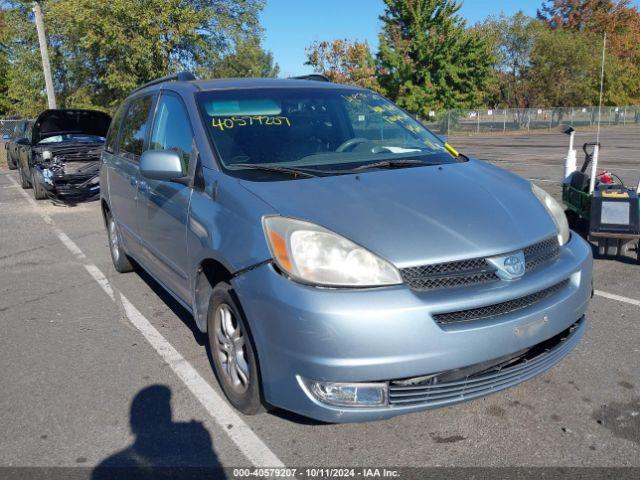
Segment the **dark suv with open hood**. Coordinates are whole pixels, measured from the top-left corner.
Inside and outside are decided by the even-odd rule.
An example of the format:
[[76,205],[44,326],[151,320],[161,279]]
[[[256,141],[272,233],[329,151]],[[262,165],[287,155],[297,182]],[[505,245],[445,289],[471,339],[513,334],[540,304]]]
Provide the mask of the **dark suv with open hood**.
[[43,111],[25,133],[24,138],[18,139],[18,164],[22,188],[33,188],[36,200],[51,197],[66,200],[80,201],[97,198],[99,191],[99,175],[100,156],[111,118],[108,114],[99,111],[72,109],[60,109]]

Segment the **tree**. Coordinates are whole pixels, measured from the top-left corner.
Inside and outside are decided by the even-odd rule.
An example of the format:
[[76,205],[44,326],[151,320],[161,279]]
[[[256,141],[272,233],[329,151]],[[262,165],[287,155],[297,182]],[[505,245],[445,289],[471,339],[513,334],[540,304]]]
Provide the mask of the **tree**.
[[605,99],[608,103],[627,104],[637,103],[640,99],[640,28],[640,14],[637,8],[632,5],[630,0],[547,0],[537,15],[551,28],[579,33],[596,34],[600,39],[600,46],[594,48],[593,55],[599,57],[603,34],[607,33],[608,42],[607,49],[608,53],[606,69]]
[[218,78],[264,77],[269,78],[277,77],[279,73],[279,66],[274,62],[272,52],[265,51],[260,44],[259,38],[252,38],[238,43],[234,51],[226,56],[212,68],[212,77]]
[[544,27],[543,23],[526,15],[521,11],[511,16],[491,17],[479,27],[485,29],[495,42],[495,55],[498,60],[496,72],[499,86],[498,92],[499,98],[495,103],[504,105],[510,108],[526,108],[531,106],[531,100],[529,78],[531,67],[531,54]]
[[457,13],[461,5],[455,0],[385,0],[385,11],[381,18],[383,25],[380,35],[380,49],[378,57],[381,72],[380,83],[390,97],[410,111],[426,117],[431,110],[473,107],[482,104],[485,89],[491,80],[495,59],[490,41],[480,29],[467,30],[463,19]]
[[4,22],[4,27],[0,32],[0,43],[6,56],[6,94],[4,98],[5,114],[28,117],[33,117],[46,108],[46,99],[44,93],[44,78],[42,72],[42,65],[35,26],[32,18],[31,5],[26,2],[14,2],[3,12]]
[[[50,0],[43,2],[56,92],[61,106],[77,106],[112,109],[136,87],[152,79],[182,70],[191,70],[201,76],[209,76],[213,69],[225,56],[234,52],[246,39],[258,38],[262,32],[259,24],[258,15],[263,6],[263,0],[112,0],[106,2],[91,0]],[[12,18],[6,35],[9,48],[9,62],[14,81],[9,76],[8,96],[14,100],[16,113],[29,114],[40,109],[42,96],[41,69],[32,61],[33,54],[37,52],[37,43],[29,1],[4,1],[6,16]]]
[[546,0],[537,12],[538,18],[547,22],[553,28],[567,28],[582,31],[588,28],[595,29],[596,32],[601,33],[611,26],[627,22],[633,15],[633,8],[630,0]]
[[598,55],[593,53],[598,51],[598,37],[585,33],[578,33],[560,29],[548,29],[541,33],[531,55],[532,66],[530,76],[531,94],[535,100],[535,105],[540,107],[591,105],[597,104],[598,99],[600,72],[600,63]]
[[313,67],[315,72],[325,75],[333,82],[354,85],[379,91],[380,87],[376,77],[375,61],[367,42],[352,41],[345,39],[330,41],[316,41],[306,49],[307,60],[304,64]]

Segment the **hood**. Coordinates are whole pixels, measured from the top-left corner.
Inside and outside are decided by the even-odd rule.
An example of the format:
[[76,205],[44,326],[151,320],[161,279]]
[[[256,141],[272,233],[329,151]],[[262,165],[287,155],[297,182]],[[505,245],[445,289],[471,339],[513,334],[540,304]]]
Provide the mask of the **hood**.
[[516,250],[556,234],[555,225],[546,210],[532,193],[530,182],[485,162],[471,160],[467,162],[439,166],[375,171],[353,175],[314,178],[291,181],[265,182],[241,181],[242,185],[269,204],[283,216],[289,216],[316,223],[365,247],[401,268],[410,266],[489,256]]
[[36,144],[46,138],[55,135],[67,133],[78,133],[106,137],[111,120],[110,116],[104,112],[91,110],[69,109],[57,109],[55,110],[46,110],[40,114],[34,123],[32,131],[32,144]]

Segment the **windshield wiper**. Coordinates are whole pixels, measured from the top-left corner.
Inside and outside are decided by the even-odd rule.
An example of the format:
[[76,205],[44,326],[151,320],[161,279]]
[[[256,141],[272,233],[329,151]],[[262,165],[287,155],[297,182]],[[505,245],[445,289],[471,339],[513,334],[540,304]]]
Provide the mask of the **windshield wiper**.
[[404,159],[406,160],[386,160],[363,165],[357,167],[352,170],[354,172],[358,171],[362,171],[372,169],[386,169],[401,168],[409,166],[432,166],[436,164],[417,160]]
[[245,163],[237,163],[229,165],[230,168],[239,167],[247,169],[261,170],[264,171],[289,174],[294,177],[312,178],[318,176],[313,174],[306,171],[285,167],[270,165],[255,164]]

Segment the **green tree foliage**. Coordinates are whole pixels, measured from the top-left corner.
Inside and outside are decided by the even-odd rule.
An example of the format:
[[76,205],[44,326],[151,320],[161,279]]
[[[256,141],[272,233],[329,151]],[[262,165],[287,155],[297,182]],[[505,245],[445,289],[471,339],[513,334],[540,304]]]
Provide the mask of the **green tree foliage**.
[[[263,0],[110,0],[105,2],[92,0],[49,0],[43,3],[55,86],[59,105],[64,106],[77,106],[112,109],[133,89],[146,81],[181,70],[191,70],[202,76],[210,76],[213,70],[225,57],[238,52],[238,48],[256,48],[254,43],[247,47],[244,42],[248,39],[258,39],[262,32],[257,16],[263,7]],[[37,39],[29,2],[5,1],[8,28],[4,35],[10,51],[9,57],[8,96],[16,102],[13,108],[17,114],[31,115],[42,108],[43,86]],[[261,63],[265,60],[258,55],[252,55]]]
[[5,54],[6,62],[6,75],[5,79],[6,91],[3,104],[3,115],[32,117],[47,107],[44,89],[44,80],[36,30],[33,21],[30,2],[16,2],[11,4],[11,8],[3,10],[4,26],[0,32],[0,43]]
[[380,37],[380,49],[378,57],[381,70],[380,83],[390,97],[410,111],[426,117],[431,110],[478,106],[483,103],[485,90],[491,79],[491,71],[495,61],[491,43],[481,29],[466,29],[464,20],[457,14],[460,4],[455,0],[385,0],[385,11],[381,18],[383,25]]
[[304,64],[313,67],[315,72],[325,75],[332,81],[338,83],[354,85],[379,91],[380,87],[376,75],[375,59],[367,42],[351,41],[344,39],[330,41],[316,41],[306,49],[307,60]]
[[535,100],[535,106],[547,107],[556,106],[593,105],[597,104],[599,87],[600,60],[597,53],[599,44],[597,36],[586,33],[576,33],[563,30],[546,29],[540,34],[531,54],[531,69],[529,75],[530,94]]
[[[565,30],[576,34],[576,41],[579,41],[580,34],[596,34],[601,38],[605,32],[608,37],[608,51],[605,90],[605,102],[612,104],[637,104],[640,100],[640,14],[637,8],[631,5],[631,0],[547,0],[538,12],[538,17],[544,20],[551,29]],[[597,57],[601,47],[594,48],[593,55]]]
[[498,60],[496,72],[498,87],[494,93],[495,97],[491,103],[495,106],[503,106],[511,108],[526,108],[532,106],[532,99],[529,78],[531,71],[531,55],[544,27],[543,23],[528,16],[521,11],[511,16],[491,17],[479,27],[485,30],[494,43],[495,47],[495,55]]
[[216,78],[226,78],[259,77],[270,78],[277,77],[279,73],[279,66],[275,63],[271,52],[265,51],[260,44],[259,38],[255,37],[244,41],[239,42],[232,53],[228,54],[212,68],[212,76]]

